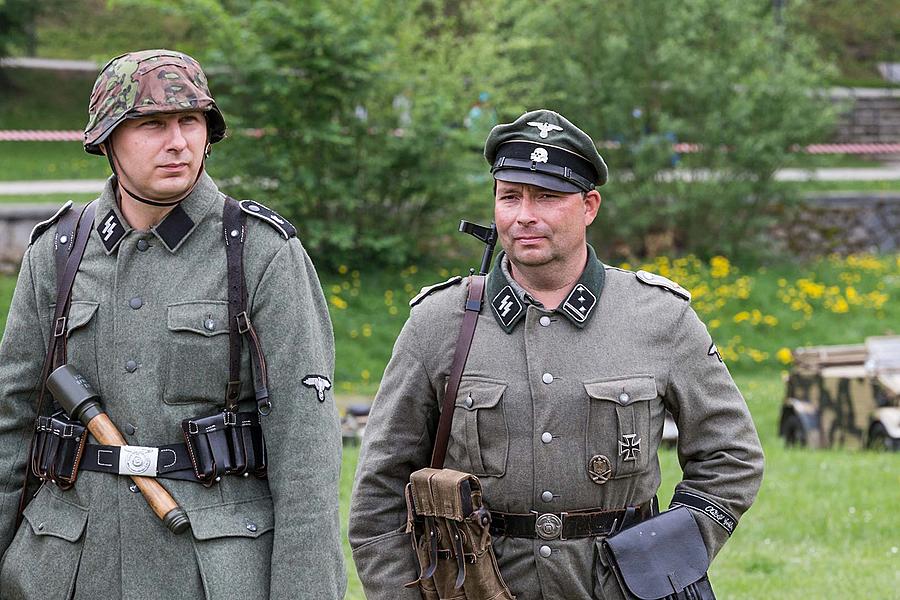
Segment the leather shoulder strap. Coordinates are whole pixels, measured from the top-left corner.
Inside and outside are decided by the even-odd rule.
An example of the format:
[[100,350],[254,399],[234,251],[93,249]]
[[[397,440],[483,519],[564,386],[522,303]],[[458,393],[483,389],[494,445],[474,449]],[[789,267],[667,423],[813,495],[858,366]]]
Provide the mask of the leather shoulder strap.
[[224,234],[226,245],[230,349],[229,356],[229,380],[226,391],[225,409],[234,412],[237,408],[241,390],[240,369],[243,336],[247,337],[250,350],[255,396],[260,414],[267,414],[272,407],[269,401],[267,368],[265,358],[258,335],[249,318],[248,311],[248,295],[246,285],[243,260],[243,249],[246,236],[246,210],[233,198],[226,196],[223,211]]
[[470,282],[463,319],[457,340],[456,348],[443,401],[432,455],[431,468],[439,469],[443,468],[448,444],[458,390],[476,328],[478,315],[482,309],[486,277],[482,275],[473,275]]

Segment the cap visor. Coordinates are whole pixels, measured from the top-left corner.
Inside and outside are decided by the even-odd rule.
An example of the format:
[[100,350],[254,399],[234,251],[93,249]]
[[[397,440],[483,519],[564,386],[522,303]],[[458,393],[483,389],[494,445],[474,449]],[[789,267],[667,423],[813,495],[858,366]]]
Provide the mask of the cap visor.
[[574,184],[562,179],[546,174],[537,172],[518,169],[500,169],[494,172],[494,179],[512,183],[523,183],[559,192],[572,193],[584,191]]

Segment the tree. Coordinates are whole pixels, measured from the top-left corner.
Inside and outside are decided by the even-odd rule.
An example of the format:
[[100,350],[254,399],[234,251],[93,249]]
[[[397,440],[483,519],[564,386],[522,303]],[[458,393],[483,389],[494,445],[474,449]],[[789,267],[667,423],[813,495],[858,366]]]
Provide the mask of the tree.
[[[608,0],[600,4],[584,0],[549,0],[536,7],[515,2],[508,5],[513,32],[538,31],[531,45],[510,51],[520,70],[513,84],[530,83],[522,97],[530,106],[549,105],[569,116],[598,138],[618,142],[618,148],[601,149],[610,162],[611,178],[599,226],[594,228],[594,242],[612,253],[640,254],[653,249],[648,241],[658,233],[672,234],[675,247],[707,255],[722,252],[734,255],[756,251],[783,198],[772,176],[794,146],[815,140],[827,130],[834,112],[829,102],[815,93],[829,69],[816,58],[815,44],[797,32],[791,12],[779,27],[766,0],[739,3],[714,0],[663,2],[652,0]],[[680,156],[672,150],[672,141],[699,143],[699,153]],[[705,174],[704,182],[684,181],[687,176]]]

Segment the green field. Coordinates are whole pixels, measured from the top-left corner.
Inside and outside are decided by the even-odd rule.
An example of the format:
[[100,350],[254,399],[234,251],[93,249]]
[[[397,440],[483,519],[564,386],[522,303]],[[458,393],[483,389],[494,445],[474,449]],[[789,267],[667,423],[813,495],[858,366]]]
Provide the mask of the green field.
[[[900,321],[900,256],[827,258],[813,264],[739,268],[721,258],[708,264],[686,258],[630,266],[651,268],[686,284],[695,294],[694,305],[709,325],[751,409],[767,456],[766,475],[757,501],[715,562],[710,574],[719,598],[778,599],[811,598],[895,598],[900,581],[900,522],[894,515],[900,481],[900,455],[857,451],[785,449],[777,435],[778,414],[783,395],[781,349],[805,344],[855,342],[868,335],[897,331]],[[408,313],[405,300],[425,283],[442,279],[462,268],[438,272],[410,267],[397,274],[361,273],[349,267],[341,273],[324,277],[323,286],[332,311],[337,347],[336,381],[338,394],[370,395],[375,391],[394,340]],[[664,475],[659,499],[666,504],[680,475],[676,456],[671,449],[659,453]],[[358,449],[345,449],[341,491],[342,522],[346,534],[346,517]],[[0,277],[0,326],[2,330],[14,281],[11,276]],[[364,599],[345,543],[351,599]]]

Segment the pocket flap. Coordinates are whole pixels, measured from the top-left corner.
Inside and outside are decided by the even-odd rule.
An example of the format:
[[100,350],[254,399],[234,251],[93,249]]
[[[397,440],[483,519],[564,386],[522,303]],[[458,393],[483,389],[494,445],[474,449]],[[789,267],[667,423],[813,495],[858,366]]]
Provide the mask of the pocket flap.
[[36,536],[50,536],[60,538],[70,542],[75,542],[80,538],[84,530],[88,517],[87,509],[65,501],[55,496],[48,488],[44,488],[29,504],[22,514],[28,522]]
[[651,400],[657,397],[657,391],[655,379],[652,375],[633,375],[633,376],[613,378],[584,383],[585,390],[591,398],[610,401],[626,406],[635,402]]
[[479,379],[464,379],[460,382],[460,386],[456,402],[456,406],[467,410],[476,410],[484,408],[491,408],[496,406],[506,389],[508,384],[499,380]]
[[274,517],[272,500],[269,496],[246,501],[222,505],[186,510],[190,520],[193,536],[199,540],[227,537],[241,537],[256,538],[274,528]]
[[94,317],[100,304],[96,302],[80,301],[73,301],[70,306],[67,324],[67,335],[70,335],[72,331],[84,326]]
[[171,304],[167,306],[167,328],[172,331],[187,331],[203,335],[208,337],[228,333],[228,316],[227,301],[193,301]]

